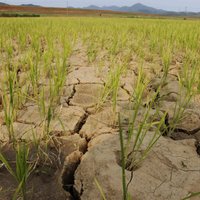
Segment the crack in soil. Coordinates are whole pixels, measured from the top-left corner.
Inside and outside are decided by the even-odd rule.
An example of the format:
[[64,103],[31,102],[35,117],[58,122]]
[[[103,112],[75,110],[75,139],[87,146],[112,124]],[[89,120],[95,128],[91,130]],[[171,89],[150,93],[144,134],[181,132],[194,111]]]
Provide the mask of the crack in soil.
[[75,189],[74,184],[74,175],[81,161],[82,154],[80,152],[76,151],[69,155],[65,160],[65,161],[63,169],[61,176],[62,179],[63,189],[69,193],[70,193],[72,200],[80,200],[80,196],[77,190]]
[[[190,136],[194,139],[196,140],[195,146],[197,154],[200,155],[200,141],[196,136],[195,138],[196,132],[197,134],[200,130],[200,127],[197,128],[192,130],[188,130],[179,128],[176,128],[174,131],[174,133],[181,133],[186,134]],[[178,138],[174,138],[172,134],[172,136],[170,138],[174,140],[179,140]]]
[[125,84],[121,86],[121,90],[122,89],[131,97],[132,96],[129,91],[125,88]]
[[27,125],[30,125],[37,126],[37,124],[33,122],[29,122],[22,120],[18,120],[18,118],[15,122]]
[[[87,147],[84,153],[79,154],[81,152],[74,152],[67,157],[66,160],[67,161],[62,173],[62,177],[63,189],[70,193],[72,199],[75,200],[81,200],[81,196],[83,193],[83,182],[81,182],[81,189],[80,193],[78,192],[74,186],[75,178],[75,174],[78,167],[80,165],[82,156],[88,151],[88,142],[86,139],[87,145]],[[86,122],[89,116],[89,113],[86,112],[77,123],[74,129],[74,133],[78,133],[78,135],[80,131]],[[78,154],[78,157],[77,155]]]
[[193,135],[200,131],[200,127],[196,128],[192,130],[188,130],[180,128],[176,128],[174,131],[175,132],[179,132],[186,133],[188,135]]
[[173,132],[170,136],[168,134],[170,130],[171,126],[169,122],[169,115],[167,114],[165,118],[165,123],[166,129],[164,131],[163,136],[169,137],[173,140],[180,140],[185,138],[176,137],[175,138],[173,133],[179,133],[185,134],[192,137],[192,138],[196,140],[195,146],[197,154],[200,155],[200,140],[195,137],[196,134],[200,131],[200,127],[198,127],[192,130],[188,130],[183,128],[174,128]]
[[66,102],[69,107],[70,102],[73,98],[76,92],[76,89],[74,84],[73,86],[72,93],[71,94],[67,100],[66,101]]
[[80,182],[81,180],[81,190],[79,196],[80,194],[80,198],[81,197],[84,191],[83,186],[83,180],[81,178]]
[[74,133],[78,133],[78,135],[80,131],[86,122],[89,116],[90,115],[86,112],[77,123],[75,126],[74,131]]
[[79,78],[77,78],[78,84],[81,84],[81,82]]

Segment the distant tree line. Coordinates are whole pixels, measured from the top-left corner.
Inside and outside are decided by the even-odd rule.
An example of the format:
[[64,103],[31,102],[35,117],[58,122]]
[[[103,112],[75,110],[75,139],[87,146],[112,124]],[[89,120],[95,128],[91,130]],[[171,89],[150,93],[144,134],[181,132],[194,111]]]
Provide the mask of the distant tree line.
[[35,14],[21,13],[0,13],[0,17],[40,17],[40,15],[39,14]]

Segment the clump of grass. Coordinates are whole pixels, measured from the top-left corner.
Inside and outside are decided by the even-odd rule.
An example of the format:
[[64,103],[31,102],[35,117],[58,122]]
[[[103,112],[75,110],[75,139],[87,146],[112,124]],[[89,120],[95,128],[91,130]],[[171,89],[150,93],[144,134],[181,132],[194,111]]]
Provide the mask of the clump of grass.
[[87,54],[89,63],[90,63],[94,62],[97,56],[97,50],[95,46],[94,47],[94,43],[91,43],[88,48],[87,50]]
[[123,67],[121,65],[117,65],[116,67],[111,68],[109,73],[108,74],[106,82],[100,98],[99,104],[97,105],[97,109],[101,107],[110,97],[112,102],[113,108],[114,113],[116,111],[117,101],[117,97],[120,84],[120,78],[122,74],[123,70]]
[[183,117],[185,112],[189,105],[192,99],[198,92],[197,86],[198,84],[198,66],[195,60],[197,58],[192,57],[192,54],[191,57],[189,61],[188,60],[185,62],[183,67],[178,77],[179,83],[179,96],[175,105],[174,111],[173,113],[173,117],[170,121],[169,128],[168,126],[168,131],[167,135],[170,136],[173,132],[180,121]]
[[11,70],[8,66],[5,70],[6,72],[6,78],[5,82],[6,86],[3,89],[3,93],[2,100],[4,113],[5,123],[8,131],[9,137],[10,140],[14,140],[14,134],[13,123],[16,117],[16,101],[15,96],[16,92],[15,89],[15,85],[17,80],[16,73],[15,69]]
[[38,64],[39,66],[39,59],[37,54],[34,60],[34,58],[33,55],[30,55],[29,62],[29,66],[30,68],[29,73],[30,81],[32,88],[32,93],[34,97],[37,97],[39,90],[39,79],[40,73],[39,68]]
[[[133,106],[133,115],[130,119],[127,134],[127,141],[124,140],[124,136],[125,130],[124,132],[122,128],[120,114],[119,117],[119,128],[121,152],[122,177],[123,192],[123,196],[124,200],[129,199],[128,190],[129,185],[132,180],[133,176],[133,172],[137,169],[146,158],[163,133],[160,128],[165,125],[165,121],[166,113],[164,113],[160,120],[156,121],[151,115],[150,111],[155,105],[159,91],[159,89],[155,93],[152,98],[149,104],[145,108],[142,118],[138,125],[137,119],[140,110],[142,106],[142,102],[144,91],[146,90],[148,83],[145,78],[145,75],[142,69],[140,67],[133,97],[134,101]],[[126,179],[126,169],[131,170],[132,174],[131,178],[127,184]],[[155,115],[159,116],[159,109],[155,107]],[[150,131],[153,127],[153,131],[149,137]],[[145,141],[145,137],[148,137],[148,141]],[[145,146],[142,144],[145,142]]]
[[16,153],[16,159],[15,168],[14,170],[1,152],[0,155],[0,160],[11,175],[14,177],[18,184],[18,186],[14,194],[13,199],[16,200],[20,195],[24,200],[28,199],[26,198],[27,186],[27,182],[28,178],[33,170],[34,169],[34,165],[30,163],[29,164],[28,158],[29,160],[29,147],[24,143],[18,143],[17,142],[15,151]]
[[[42,87],[38,101],[39,108],[42,115],[44,119],[45,124],[44,127],[44,132],[46,136],[49,136],[50,130],[50,125],[52,120],[55,116],[55,110],[57,106],[59,103],[60,96],[65,83],[67,71],[67,67],[66,62],[67,58],[65,57],[61,60],[59,57],[59,55],[57,55],[56,64],[55,66],[51,66],[49,70],[49,75],[48,80],[49,82],[48,87],[48,94],[45,94],[44,90],[45,91],[44,87]],[[46,95],[48,95],[48,99],[46,99]]]

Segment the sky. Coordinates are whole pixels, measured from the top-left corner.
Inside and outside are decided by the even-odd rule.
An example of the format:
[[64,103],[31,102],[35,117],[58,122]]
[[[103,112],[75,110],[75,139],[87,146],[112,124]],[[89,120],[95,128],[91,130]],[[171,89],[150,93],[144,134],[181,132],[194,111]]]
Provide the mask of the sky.
[[69,6],[76,7],[85,7],[91,5],[104,6],[104,5],[108,6],[113,5],[122,6],[127,5],[125,6],[130,6],[136,3],[142,3],[148,6],[151,6],[157,8],[173,11],[185,11],[187,8],[187,11],[191,11],[200,12],[200,0],[56,0],[5,0],[0,0],[0,2],[4,2],[10,4],[17,4],[15,5],[23,4],[27,4],[29,3],[34,4],[51,7],[67,7],[67,1],[68,1]]

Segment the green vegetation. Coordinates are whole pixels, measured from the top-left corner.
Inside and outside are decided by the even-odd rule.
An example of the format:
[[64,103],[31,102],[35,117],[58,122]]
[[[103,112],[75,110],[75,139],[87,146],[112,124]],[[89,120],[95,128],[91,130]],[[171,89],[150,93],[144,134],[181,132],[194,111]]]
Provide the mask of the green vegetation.
[[18,143],[15,150],[16,152],[16,164],[15,169],[13,169],[4,156],[0,153],[0,160],[5,166],[8,171],[16,180],[18,184],[18,186],[14,194],[13,199],[13,200],[18,199],[19,194],[24,200],[26,199],[26,186],[28,178],[34,167],[35,166],[29,163],[28,164],[29,154],[29,147],[24,143]]
[[[128,120],[128,125],[124,127],[121,113],[118,122],[120,135],[123,196],[124,200],[130,199],[128,188],[131,179],[127,184],[126,175],[126,169],[133,173],[143,163],[161,136],[170,136],[184,116],[185,110],[196,95],[200,94],[200,70],[199,66],[200,54],[200,47],[198,42],[200,38],[200,21],[192,21],[148,19],[82,18],[42,18],[16,19],[0,18],[0,55],[1,59],[0,70],[0,93],[2,100],[2,111],[9,140],[16,152],[16,165],[14,170],[5,156],[0,153],[0,160],[12,176],[16,179],[18,186],[15,195],[15,199],[20,195],[26,200],[26,188],[27,180],[34,167],[28,162],[29,156],[29,148],[25,141],[21,144],[21,139],[15,132],[14,124],[17,120],[18,114],[28,103],[37,105],[42,121],[43,135],[41,139],[48,143],[55,134],[52,127],[52,121],[60,122],[58,109],[62,108],[61,97],[67,80],[67,76],[70,70],[69,59],[77,44],[86,50],[88,65],[97,66],[98,73],[103,75],[104,87],[95,111],[99,111],[105,104],[113,107],[113,112],[117,115],[119,111],[119,92],[123,88],[122,79],[133,73],[136,80],[130,84],[134,91],[127,92],[130,96],[129,102],[132,110]],[[162,95],[162,91],[169,81],[177,79],[179,86],[179,90],[176,97],[173,113],[170,120],[168,113],[160,108],[163,99],[171,94]],[[37,15],[0,13],[1,17],[40,17]],[[106,199],[100,183],[94,179],[103,199]],[[152,90],[151,86],[152,81],[155,77],[159,79],[158,85]],[[99,58],[103,51],[104,56]],[[150,137],[149,142],[144,141]],[[200,193],[195,193],[194,196]]]
[[4,13],[0,13],[0,17],[40,17],[40,15],[36,14],[22,13],[14,13],[2,12]]

